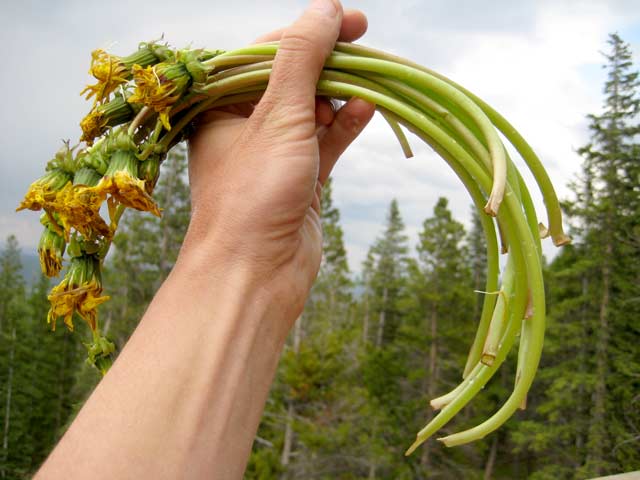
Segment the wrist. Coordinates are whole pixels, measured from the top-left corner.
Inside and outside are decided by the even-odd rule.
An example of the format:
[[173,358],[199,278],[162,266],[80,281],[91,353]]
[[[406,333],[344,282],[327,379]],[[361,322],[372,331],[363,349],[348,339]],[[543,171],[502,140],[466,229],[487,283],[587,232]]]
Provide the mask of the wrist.
[[[229,313],[224,314],[242,327],[249,329],[261,329],[271,342],[279,345],[283,344],[290,329],[300,312],[292,307],[290,300],[286,298],[286,289],[281,286],[282,281],[272,272],[267,271],[264,265],[258,265],[249,258],[225,247],[222,243],[211,240],[205,241],[197,241],[186,239],[175,266],[166,282],[168,288],[181,290],[188,302],[198,305],[212,313],[222,309]],[[251,334],[251,331],[239,330],[238,334]],[[216,319],[210,318],[214,324]]]

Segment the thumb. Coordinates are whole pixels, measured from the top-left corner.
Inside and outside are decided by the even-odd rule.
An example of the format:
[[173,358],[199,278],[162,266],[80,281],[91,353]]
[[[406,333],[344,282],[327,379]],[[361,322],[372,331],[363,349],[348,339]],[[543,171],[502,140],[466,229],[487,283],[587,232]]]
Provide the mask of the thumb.
[[339,0],[313,0],[299,19],[283,33],[273,67],[268,86],[261,101],[267,109],[278,109],[283,108],[288,110],[292,107],[301,112],[308,112],[315,123],[315,98],[316,86],[325,61],[332,51],[340,32],[342,21],[343,11]]

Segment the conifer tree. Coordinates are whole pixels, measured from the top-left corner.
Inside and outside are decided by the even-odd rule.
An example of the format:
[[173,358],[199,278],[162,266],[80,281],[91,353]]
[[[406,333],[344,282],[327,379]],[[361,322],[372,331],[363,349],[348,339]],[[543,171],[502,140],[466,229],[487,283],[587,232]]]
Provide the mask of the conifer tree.
[[378,238],[371,248],[370,253],[373,258],[373,269],[370,281],[370,287],[374,294],[375,302],[374,309],[378,315],[374,333],[374,346],[380,348],[387,342],[392,340],[398,325],[400,316],[399,303],[406,280],[407,257],[408,249],[404,223],[401,217],[397,201],[393,199],[390,204],[389,211],[387,215],[385,230],[382,237]]
[[534,391],[539,403],[532,403],[536,413],[519,427],[515,440],[546,459],[535,466],[534,478],[585,478],[637,469],[640,464],[638,428],[640,424],[637,392],[640,388],[640,359],[637,348],[640,332],[637,327],[639,304],[635,301],[639,275],[640,251],[633,233],[639,222],[638,142],[640,105],[638,72],[634,70],[630,48],[617,34],[611,34],[608,41],[610,49],[605,55],[608,76],[604,88],[605,100],[601,114],[589,115],[591,142],[579,150],[584,160],[581,178],[572,185],[576,199],[566,205],[572,224],[573,245],[560,253],[549,268],[549,328],[539,378]]
[[[321,204],[321,217],[323,229],[323,257],[319,273],[302,315],[295,324],[281,362],[275,386],[254,449],[250,465],[251,477],[257,476],[258,467],[263,471],[280,471],[280,478],[329,478],[352,471],[355,466],[346,459],[345,450],[354,438],[354,428],[346,428],[345,418],[354,418],[352,396],[348,390],[353,384],[355,368],[349,368],[347,358],[355,358],[354,345],[358,345],[360,337],[354,330],[354,324],[351,320],[352,300],[351,294],[352,282],[350,278],[339,211],[333,204],[331,180],[323,188]],[[278,466],[267,466],[267,459],[275,460],[275,455],[267,453],[282,442]],[[277,414],[284,418],[280,431],[272,420]],[[268,424],[276,428],[267,428]]]
[[[597,285],[598,294],[591,297],[589,308],[598,313],[592,328],[595,339],[595,374],[593,380],[591,414],[586,441],[586,458],[580,474],[599,475],[612,471],[619,462],[626,463],[630,455],[637,457],[639,440],[628,442],[631,437],[627,418],[611,414],[613,404],[627,404],[628,413],[633,415],[631,388],[640,384],[632,375],[634,367],[640,372],[640,362],[632,341],[620,341],[634,324],[635,314],[640,310],[629,301],[638,278],[638,250],[633,248],[631,232],[638,223],[640,190],[638,183],[638,135],[640,131],[640,82],[632,64],[632,53],[628,45],[616,33],[609,36],[610,51],[605,55],[608,74],[604,89],[605,99],[603,113],[590,116],[591,143],[579,150],[585,160],[585,179],[581,191],[584,202],[575,210],[582,227],[581,241],[593,262],[587,278],[588,283]],[[613,450],[605,449],[603,445],[617,445]],[[640,417],[634,414],[636,422]]]
[[394,198],[390,204],[383,233],[373,244],[368,254],[365,272],[367,283],[365,289],[368,312],[368,339],[361,363],[361,381],[366,390],[366,417],[368,421],[363,427],[362,438],[367,438],[363,453],[368,462],[368,471],[365,475],[371,478],[397,478],[402,470],[406,472],[407,465],[395,463],[395,455],[402,456],[403,432],[397,425],[406,424],[407,414],[402,401],[402,383],[407,374],[403,351],[396,343],[404,317],[407,288],[408,269],[410,264],[408,254],[408,239],[397,202]]
[[[419,259],[412,271],[412,307],[408,317],[411,321],[406,323],[404,331],[406,338],[405,349],[410,349],[410,369],[419,369],[423,373],[407,396],[421,399],[414,413],[414,423],[427,422],[433,417],[434,411],[429,405],[429,400],[447,392],[458,381],[466,359],[465,340],[473,334],[474,320],[471,316],[473,309],[474,294],[463,225],[454,219],[445,198],[439,198],[433,210],[433,215],[424,221],[417,248]],[[443,453],[440,447],[427,443],[421,448],[419,458],[420,467],[425,475],[436,475],[443,467],[443,455],[451,456],[452,452]]]
[[21,410],[16,404],[16,371],[18,363],[17,354],[19,347],[19,323],[24,312],[25,285],[21,273],[20,251],[16,237],[12,235],[7,238],[5,247],[0,255],[0,386],[0,408],[2,431],[2,442],[0,446],[0,478],[11,478],[24,471],[25,466],[18,453],[21,446],[15,442],[19,439],[19,434],[24,434],[24,427],[15,413]]

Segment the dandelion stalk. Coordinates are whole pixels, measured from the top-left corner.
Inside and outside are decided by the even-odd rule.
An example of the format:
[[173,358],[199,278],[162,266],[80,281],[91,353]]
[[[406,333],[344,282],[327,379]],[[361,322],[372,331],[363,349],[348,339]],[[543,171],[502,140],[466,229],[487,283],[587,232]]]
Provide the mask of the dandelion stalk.
[[[457,175],[481,215],[482,228],[487,240],[487,277],[482,311],[459,386],[430,402],[439,413],[418,433],[408,455],[454,417],[481,390],[505,360],[520,332],[517,369],[513,393],[489,419],[474,428],[439,439],[448,447],[480,439],[500,426],[524,404],[540,360],[545,324],[545,307],[540,237],[549,234],[557,246],[569,241],[562,228],[560,207],[548,174],[529,145],[505,118],[478,97],[441,74],[404,59],[362,46],[339,42],[327,60],[317,86],[317,95],[342,101],[356,96],[374,104],[389,124],[406,157],[413,155],[403,130],[407,130],[432,147]],[[45,228],[39,247],[42,268],[50,276],[61,272],[63,255],[71,257],[66,276],[51,292],[49,320],[53,327],[60,316],[70,329],[76,312],[91,326],[92,338],[87,345],[89,361],[105,374],[116,347],[100,333],[96,307],[109,298],[102,295],[101,268],[125,208],[132,208],[158,215],[162,214],[152,195],[167,151],[187,136],[191,123],[207,109],[259,100],[267,87],[278,45],[276,41],[225,52],[210,50],[175,50],[152,41],[126,57],[117,57],[100,50],[93,51],[90,72],[98,81],[82,91],[94,104],[82,123],[84,148],[76,151],[67,144],[49,163],[45,175],[33,183],[18,209],[44,210],[42,222]],[[501,140],[500,133],[516,150],[532,173],[546,205],[549,229],[539,224],[530,192]],[[498,238],[508,259],[500,280]],[[109,209],[109,225],[99,214],[104,201]]]

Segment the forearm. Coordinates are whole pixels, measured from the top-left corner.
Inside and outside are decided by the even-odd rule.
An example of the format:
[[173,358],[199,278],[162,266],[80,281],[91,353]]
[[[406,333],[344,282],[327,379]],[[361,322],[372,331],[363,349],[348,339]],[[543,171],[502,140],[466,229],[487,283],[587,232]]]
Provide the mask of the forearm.
[[291,314],[278,309],[278,305],[248,272],[230,267],[200,267],[197,259],[183,257],[156,296],[135,332],[111,370],[95,390],[62,440],[36,478],[173,478],[241,478],[251,447],[290,321],[281,317]]

